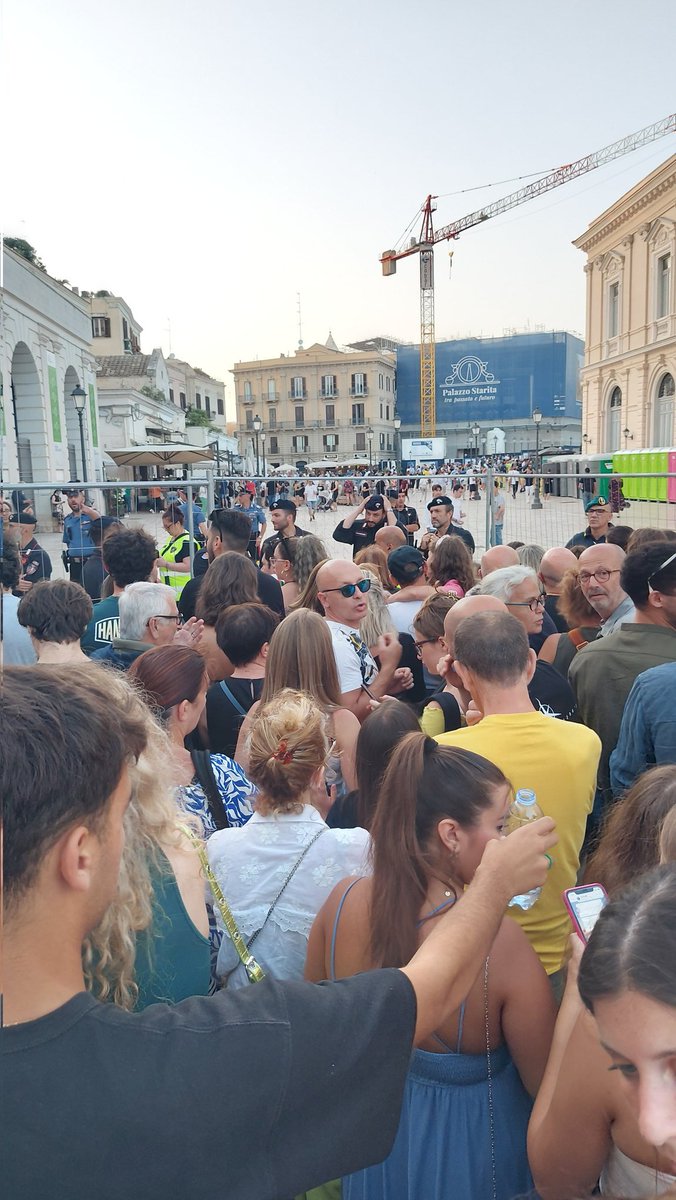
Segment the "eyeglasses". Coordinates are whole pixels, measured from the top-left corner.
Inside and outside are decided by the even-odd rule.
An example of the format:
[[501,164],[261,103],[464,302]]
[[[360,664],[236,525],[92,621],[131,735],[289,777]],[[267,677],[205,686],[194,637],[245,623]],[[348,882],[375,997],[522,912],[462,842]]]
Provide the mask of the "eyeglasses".
[[600,568],[593,572],[585,571],[580,571],[578,575],[578,580],[580,584],[586,584],[594,577],[599,583],[603,583],[607,582],[612,574],[620,573],[620,569],[609,570],[605,568]]
[[672,553],[648,578],[648,585],[649,591],[655,590],[651,585],[651,581],[658,575],[673,563],[676,561],[676,553]]
[[156,614],[148,620],[165,619],[175,621],[177,625],[181,623],[182,619],[181,615],[177,613],[178,614]]
[[363,594],[367,593],[371,587],[371,580],[367,579],[363,579],[356,583],[349,583],[337,588],[322,589],[322,593],[339,592],[344,598],[352,598],[357,590]]
[[420,659],[422,659],[422,649],[425,645],[429,644],[433,644],[438,641],[437,637],[432,639],[425,639],[415,643],[415,650],[416,656]]
[[538,607],[545,607],[545,593],[540,593],[539,596],[525,602],[506,602],[507,607],[528,607],[533,612],[537,611]]

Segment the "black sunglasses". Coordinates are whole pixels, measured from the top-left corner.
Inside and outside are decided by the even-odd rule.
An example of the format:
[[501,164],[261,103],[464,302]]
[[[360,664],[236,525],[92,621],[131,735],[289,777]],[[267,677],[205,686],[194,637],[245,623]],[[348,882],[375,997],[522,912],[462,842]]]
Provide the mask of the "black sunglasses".
[[357,590],[363,594],[367,593],[371,587],[371,579],[363,579],[356,583],[349,583],[336,588],[322,589],[322,593],[335,592],[339,592],[344,598],[352,598]]

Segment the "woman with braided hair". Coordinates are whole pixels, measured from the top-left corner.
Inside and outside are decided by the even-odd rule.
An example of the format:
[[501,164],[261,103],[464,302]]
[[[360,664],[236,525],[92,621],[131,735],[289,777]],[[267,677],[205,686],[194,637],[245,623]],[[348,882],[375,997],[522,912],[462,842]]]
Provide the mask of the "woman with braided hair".
[[[277,979],[302,979],[307,941],[314,918],[336,883],[347,875],[368,873],[369,834],[363,829],[330,830],[324,820],[331,802],[325,784],[325,767],[333,749],[327,730],[328,719],[313,699],[301,692],[286,688],[258,709],[248,741],[248,776],[258,789],[254,814],[245,827],[225,829],[211,836],[207,846],[210,865],[230,907],[241,936],[265,972]],[[247,976],[228,933],[224,930],[216,969],[222,983],[234,988],[247,985]]]

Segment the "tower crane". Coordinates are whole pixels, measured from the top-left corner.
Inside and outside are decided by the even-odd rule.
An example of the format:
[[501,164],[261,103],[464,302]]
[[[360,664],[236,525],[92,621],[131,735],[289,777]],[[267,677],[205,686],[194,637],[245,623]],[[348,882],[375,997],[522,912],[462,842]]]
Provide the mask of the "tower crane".
[[518,190],[435,231],[432,223],[438,196],[428,195],[421,208],[422,223],[418,240],[400,250],[385,250],[380,259],[384,276],[395,275],[397,261],[415,254],[419,254],[420,266],[420,399],[421,437],[434,436],[436,429],[434,286],[434,247],[436,243],[457,238],[462,232],[527,202],[613,160],[676,131],[676,113],[667,117],[572,163],[562,166]]

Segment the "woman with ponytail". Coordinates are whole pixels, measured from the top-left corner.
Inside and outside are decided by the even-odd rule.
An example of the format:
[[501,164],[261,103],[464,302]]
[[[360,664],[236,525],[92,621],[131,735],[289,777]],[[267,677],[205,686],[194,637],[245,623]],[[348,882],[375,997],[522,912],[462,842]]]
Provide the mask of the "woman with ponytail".
[[[531,1104],[545,1067],[554,1023],[553,1001],[545,973],[518,924],[505,917],[486,963],[458,1012],[414,1053],[398,1132],[392,1152],[383,1163],[343,1179],[343,1200],[413,1200],[426,1195],[442,1200],[506,1200],[533,1187],[526,1156],[526,1134]],[[472,880],[488,841],[504,836],[512,786],[497,767],[471,752],[441,745],[419,732],[406,734],[389,759],[371,828],[373,876],[343,881],[334,890],[317,917],[308,944],[306,978],[314,981],[344,977],[372,968],[403,965]]]

